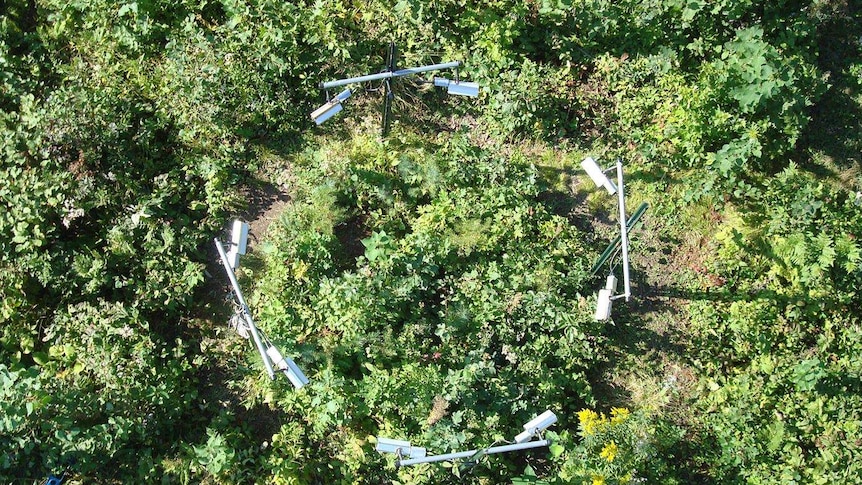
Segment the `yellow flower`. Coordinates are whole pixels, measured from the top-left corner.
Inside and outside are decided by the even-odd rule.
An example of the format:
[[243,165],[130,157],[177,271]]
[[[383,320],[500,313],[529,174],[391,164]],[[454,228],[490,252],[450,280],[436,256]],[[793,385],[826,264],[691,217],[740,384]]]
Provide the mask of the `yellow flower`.
[[627,408],[618,408],[614,407],[611,411],[611,424],[616,425],[621,423],[628,419],[630,412]]
[[584,409],[577,413],[579,420],[581,424],[594,420],[598,418],[598,414],[594,411],[589,409]]
[[599,455],[610,463],[613,462],[618,450],[618,446],[612,441],[604,446]]
[[593,434],[596,428],[601,422],[599,415],[595,411],[588,409],[584,409],[578,413],[579,421],[584,433],[584,435],[588,436]]
[[605,485],[605,480],[603,476],[599,475],[595,475],[593,476],[592,477],[592,485]]

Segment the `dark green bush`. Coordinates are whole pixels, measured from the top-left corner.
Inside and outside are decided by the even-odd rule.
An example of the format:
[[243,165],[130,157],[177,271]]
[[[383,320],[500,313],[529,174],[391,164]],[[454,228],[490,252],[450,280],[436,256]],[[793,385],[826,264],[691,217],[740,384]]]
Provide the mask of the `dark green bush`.
[[[314,377],[308,393],[331,404],[308,415],[307,397],[284,397],[281,403],[288,412],[315,425],[291,453],[299,453],[302,448],[346,443],[380,433],[423,441],[441,453],[453,447],[495,441],[494,435],[516,431],[520,421],[547,408],[573,411],[576,404],[594,402],[585,371],[601,358],[596,344],[601,330],[592,322],[590,309],[578,293],[586,275],[579,234],[564,220],[548,213],[538,200],[537,178],[534,169],[470,148],[457,138],[431,157],[404,146],[395,165],[389,163],[384,146],[373,142],[347,150],[347,159],[324,159],[325,172],[317,189],[297,191],[299,196],[273,233],[264,255],[265,270],[254,277],[260,281],[253,305],[261,310],[260,326],[294,346]],[[363,227],[350,229],[353,237],[362,237],[363,254],[353,261],[338,254],[346,249],[336,237],[346,213]],[[334,476],[339,480],[355,481],[354,471],[369,465],[352,456]],[[312,461],[290,474],[318,477]],[[337,375],[344,379],[336,388],[326,381]],[[419,174],[434,173],[433,182]],[[365,180],[382,181],[371,186]]]

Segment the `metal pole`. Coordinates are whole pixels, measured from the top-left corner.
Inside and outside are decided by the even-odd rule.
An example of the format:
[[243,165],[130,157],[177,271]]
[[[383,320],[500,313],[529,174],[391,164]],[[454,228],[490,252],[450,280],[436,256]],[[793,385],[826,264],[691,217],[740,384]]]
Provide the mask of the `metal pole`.
[[329,89],[355,83],[361,83],[378,80],[388,79],[393,77],[393,72],[384,72],[381,73],[345,79],[320,83],[320,89]]
[[[394,95],[391,80],[385,80],[385,95],[383,111],[382,127],[381,136],[386,137],[389,131],[391,114],[391,106]],[[397,65],[397,50],[394,42],[390,42],[387,63],[387,70],[390,72],[395,72]]]
[[461,63],[457,61],[453,62],[424,66],[413,68],[409,68],[398,70],[393,73],[395,77],[401,77],[430,71],[451,69],[459,67]]
[[[599,270],[610,257],[614,253],[620,249],[621,243],[621,234],[614,239],[596,261],[590,271],[590,276],[595,276]],[[632,230],[649,207],[648,202],[643,202],[628,220],[627,225],[627,230]]]
[[214,241],[222,262],[233,288],[242,309],[243,315],[249,325],[254,341],[260,353],[268,374],[272,380],[276,378],[270,361],[267,355],[259,334],[251,316],[249,308],[244,299],[232,268],[230,266],[224,249],[217,237]]
[[459,61],[404,69],[393,71],[389,71],[381,73],[362,76],[326,82],[320,84],[320,89],[328,89],[356,83],[361,83],[379,80],[389,79],[395,77],[401,77],[430,71],[439,70],[452,69],[461,65]]
[[444,454],[404,460],[398,462],[399,466],[407,466],[416,464],[437,462],[453,460],[463,458],[468,458],[480,451],[482,451],[486,454],[493,454],[526,449],[548,446],[551,442],[547,440],[536,441],[509,445],[488,448],[486,450],[474,450]]
[[621,244],[623,261],[624,291],[625,300],[629,301],[631,296],[630,283],[628,250],[627,221],[625,213],[624,183],[623,180],[623,170],[621,161],[618,159],[616,164],[618,183],[619,217],[621,232]]

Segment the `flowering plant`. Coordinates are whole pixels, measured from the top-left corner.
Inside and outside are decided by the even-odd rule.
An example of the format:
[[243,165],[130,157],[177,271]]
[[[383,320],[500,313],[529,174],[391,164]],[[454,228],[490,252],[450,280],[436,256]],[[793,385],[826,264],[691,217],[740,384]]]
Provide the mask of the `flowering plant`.
[[636,483],[642,481],[637,474],[640,466],[650,456],[652,449],[650,428],[647,422],[647,417],[641,412],[632,413],[629,409],[613,407],[608,415],[589,409],[582,409],[578,414],[579,428],[578,435],[583,439],[575,451],[573,460],[568,461],[572,468],[568,470],[573,478],[580,478],[584,484],[602,485]]

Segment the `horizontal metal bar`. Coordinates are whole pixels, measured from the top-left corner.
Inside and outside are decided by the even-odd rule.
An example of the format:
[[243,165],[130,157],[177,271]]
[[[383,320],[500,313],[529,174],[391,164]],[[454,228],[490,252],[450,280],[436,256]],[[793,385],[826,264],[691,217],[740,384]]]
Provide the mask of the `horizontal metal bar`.
[[467,458],[475,454],[478,450],[467,451],[437,455],[428,456],[421,458],[408,459],[399,461],[399,466],[406,466],[423,463],[428,463],[453,460],[463,458]]
[[320,89],[328,89],[356,83],[361,83],[392,78],[393,76],[393,72],[385,72],[381,73],[357,77],[344,79],[322,83],[320,85]]
[[550,445],[550,441],[545,440],[536,441],[516,444],[493,447],[483,450],[474,450],[437,455],[428,456],[421,458],[402,460],[398,462],[399,466],[407,466],[416,464],[455,460],[463,458],[468,458],[480,451],[484,451],[485,454],[493,454],[541,447]]
[[451,69],[459,67],[461,63],[457,61],[452,62],[411,68],[401,69],[394,72],[394,77],[401,77],[430,71]]
[[459,67],[461,63],[457,61],[452,62],[397,70],[351,78],[344,79],[320,83],[320,89],[328,89],[358,83],[370,82],[371,81],[389,79],[395,77],[402,77],[430,71],[450,69]]

